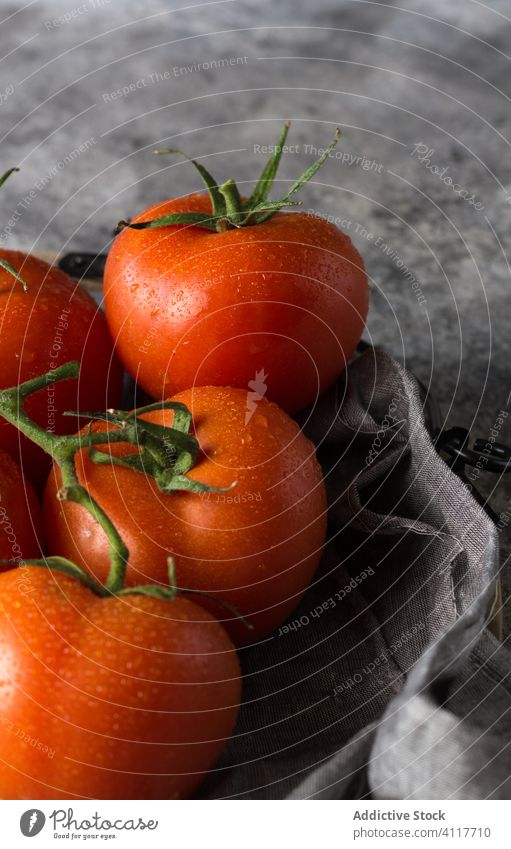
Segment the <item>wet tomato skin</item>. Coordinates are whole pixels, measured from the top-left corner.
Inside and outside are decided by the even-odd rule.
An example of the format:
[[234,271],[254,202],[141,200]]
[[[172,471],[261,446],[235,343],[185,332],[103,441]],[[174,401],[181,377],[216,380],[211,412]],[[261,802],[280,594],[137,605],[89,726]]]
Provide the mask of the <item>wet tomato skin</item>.
[[[105,273],[105,312],[122,361],[127,369],[150,395],[159,399],[196,385],[215,385],[247,388],[257,373],[267,374],[267,396],[292,413],[311,403],[339,376],[361,337],[368,308],[368,286],[363,261],[347,235],[321,217],[299,213],[280,212],[264,223],[218,233],[196,226],[175,225],[158,229],[135,230],[127,228],[118,235],[109,253]],[[209,197],[196,194],[154,205],[133,219],[135,223],[178,211],[211,211]]]
[[[0,268],[0,388],[10,387],[45,373],[70,360],[81,360],[80,381],[71,380],[52,385],[30,397],[26,403],[27,412],[36,422],[49,431],[62,434],[76,431],[76,418],[65,417],[63,412],[80,410],[95,411],[120,404],[122,385],[122,371],[113,350],[113,343],[104,317],[91,295],[58,268],[52,267],[39,258],[16,251],[0,249],[0,258],[8,261],[25,279],[29,288],[28,292],[4,269]],[[2,420],[0,424],[0,449],[7,451],[22,467],[24,472],[39,488],[43,484],[49,469],[48,459],[40,449],[21,435],[14,427]]]
[[182,596],[172,601],[138,596],[100,598],[78,581],[48,569],[21,567],[0,575],[0,697],[2,705],[0,728],[0,796],[5,799],[91,798],[96,799],[157,799],[189,797],[221,751],[234,726],[240,698],[239,666],[235,651],[224,629],[204,610]]
[[[263,398],[258,401],[251,416],[247,410],[247,393],[239,389],[201,386],[173,397],[190,409],[202,455],[188,475],[204,483],[221,488],[236,484],[228,493],[160,492],[153,478],[127,468],[94,464],[85,450],[76,457],[79,477],[116,525],[129,549],[127,583],[166,582],[168,553],[174,555],[178,586],[214,595],[233,606],[252,622],[253,630],[249,632],[231,613],[202,599],[197,600],[214,611],[237,643],[252,642],[277,627],[294,609],[314,575],[322,553],[326,531],[326,493],[322,474],[313,446],[293,420],[276,405]],[[59,473],[50,474],[43,503],[49,551],[71,558],[104,581],[107,548],[105,535],[78,506],[58,500]],[[171,425],[173,413],[157,411],[146,415],[151,421]],[[132,446],[112,444],[108,450],[118,454],[132,452]],[[94,429],[105,430],[105,423],[95,423]]]
[[[18,561],[22,559],[36,559],[42,556],[43,526],[41,508],[35,492],[30,482],[23,477],[21,470],[7,453],[0,450],[0,561]],[[0,563],[0,572],[9,568],[9,564]]]

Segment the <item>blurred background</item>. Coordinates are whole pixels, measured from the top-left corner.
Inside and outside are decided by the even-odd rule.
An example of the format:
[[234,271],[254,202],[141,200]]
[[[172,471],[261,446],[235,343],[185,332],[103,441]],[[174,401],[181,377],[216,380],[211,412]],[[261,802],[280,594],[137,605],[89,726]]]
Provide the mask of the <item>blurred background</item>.
[[[33,251],[106,251],[116,222],[161,199],[200,188],[197,175],[187,162],[152,156],[154,147],[179,147],[200,159],[220,181],[233,175],[248,193],[266,158],[260,147],[273,144],[285,119],[293,122],[279,176],[282,189],[313,161],[341,125],[343,134],[336,151],[302,195],[306,210],[329,217],[350,235],[365,259],[372,286],[372,304],[365,338],[392,353],[432,388],[447,423],[464,425],[488,440],[500,411],[511,407],[510,282],[511,164],[510,55],[511,9],[507,0],[495,0],[490,7],[479,2],[336,0],[250,0],[122,2],[118,0],[33,0],[23,6],[1,0],[1,170],[17,164],[22,170],[2,190],[1,244]],[[501,516],[503,563],[508,552],[511,485],[495,477],[483,485]],[[511,443],[509,418],[497,438]]]

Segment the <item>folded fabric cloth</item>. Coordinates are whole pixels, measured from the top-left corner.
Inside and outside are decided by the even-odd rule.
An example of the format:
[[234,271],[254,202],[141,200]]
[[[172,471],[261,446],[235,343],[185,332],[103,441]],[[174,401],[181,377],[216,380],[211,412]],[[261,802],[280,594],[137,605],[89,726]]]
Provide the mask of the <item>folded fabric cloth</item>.
[[304,430],[315,443],[324,469],[329,496],[329,542],[316,579],[290,620],[272,635],[241,653],[244,678],[244,701],[236,731],[223,756],[204,784],[201,795],[207,798],[362,798],[389,799],[508,798],[511,787],[511,704],[509,655],[486,627],[498,571],[497,530],[467,488],[437,454],[425,425],[421,395],[415,379],[385,354],[370,349],[349,365],[344,379],[303,420]]

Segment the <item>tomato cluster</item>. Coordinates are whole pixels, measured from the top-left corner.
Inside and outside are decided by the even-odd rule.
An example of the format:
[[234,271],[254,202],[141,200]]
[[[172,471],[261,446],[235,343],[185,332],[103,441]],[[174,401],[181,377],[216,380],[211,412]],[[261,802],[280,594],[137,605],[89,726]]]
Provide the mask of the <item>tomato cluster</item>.
[[[232,179],[219,186],[201,164],[192,162],[206,182],[208,194],[164,201],[124,224],[110,251],[105,274],[105,318],[87,291],[60,271],[31,256],[0,249],[0,684],[0,795],[5,798],[176,798],[190,795],[217,758],[234,727],[240,700],[240,669],[235,647],[262,639],[290,615],[313,578],[325,544],[327,507],[324,480],[312,445],[289,414],[304,408],[337,379],[360,338],[367,310],[368,291],[363,262],[347,236],[321,218],[281,211],[326,159],[335,141],[278,202],[268,200],[287,132],[285,127],[252,195],[242,199]],[[131,412],[120,409],[123,367],[153,401]]]

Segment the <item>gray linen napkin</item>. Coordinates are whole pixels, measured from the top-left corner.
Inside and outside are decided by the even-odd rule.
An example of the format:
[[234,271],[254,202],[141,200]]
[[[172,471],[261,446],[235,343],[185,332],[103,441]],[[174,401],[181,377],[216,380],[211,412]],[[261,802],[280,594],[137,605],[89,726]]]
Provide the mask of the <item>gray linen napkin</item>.
[[511,700],[509,655],[485,627],[499,565],[496,529],[465,486],[436,453],[425,426],[420,393],[414,378],[388,356],[371,349],[351,363],[342,382],[323,398],[302,425],[317,446],[329,491],[329,543],[316,579],[290,620],[266,640],[241,652],[244,680],[244,701],[235,734],[200,794],[207,798],[383,798],[387,799],[508,798],[511,787]]

